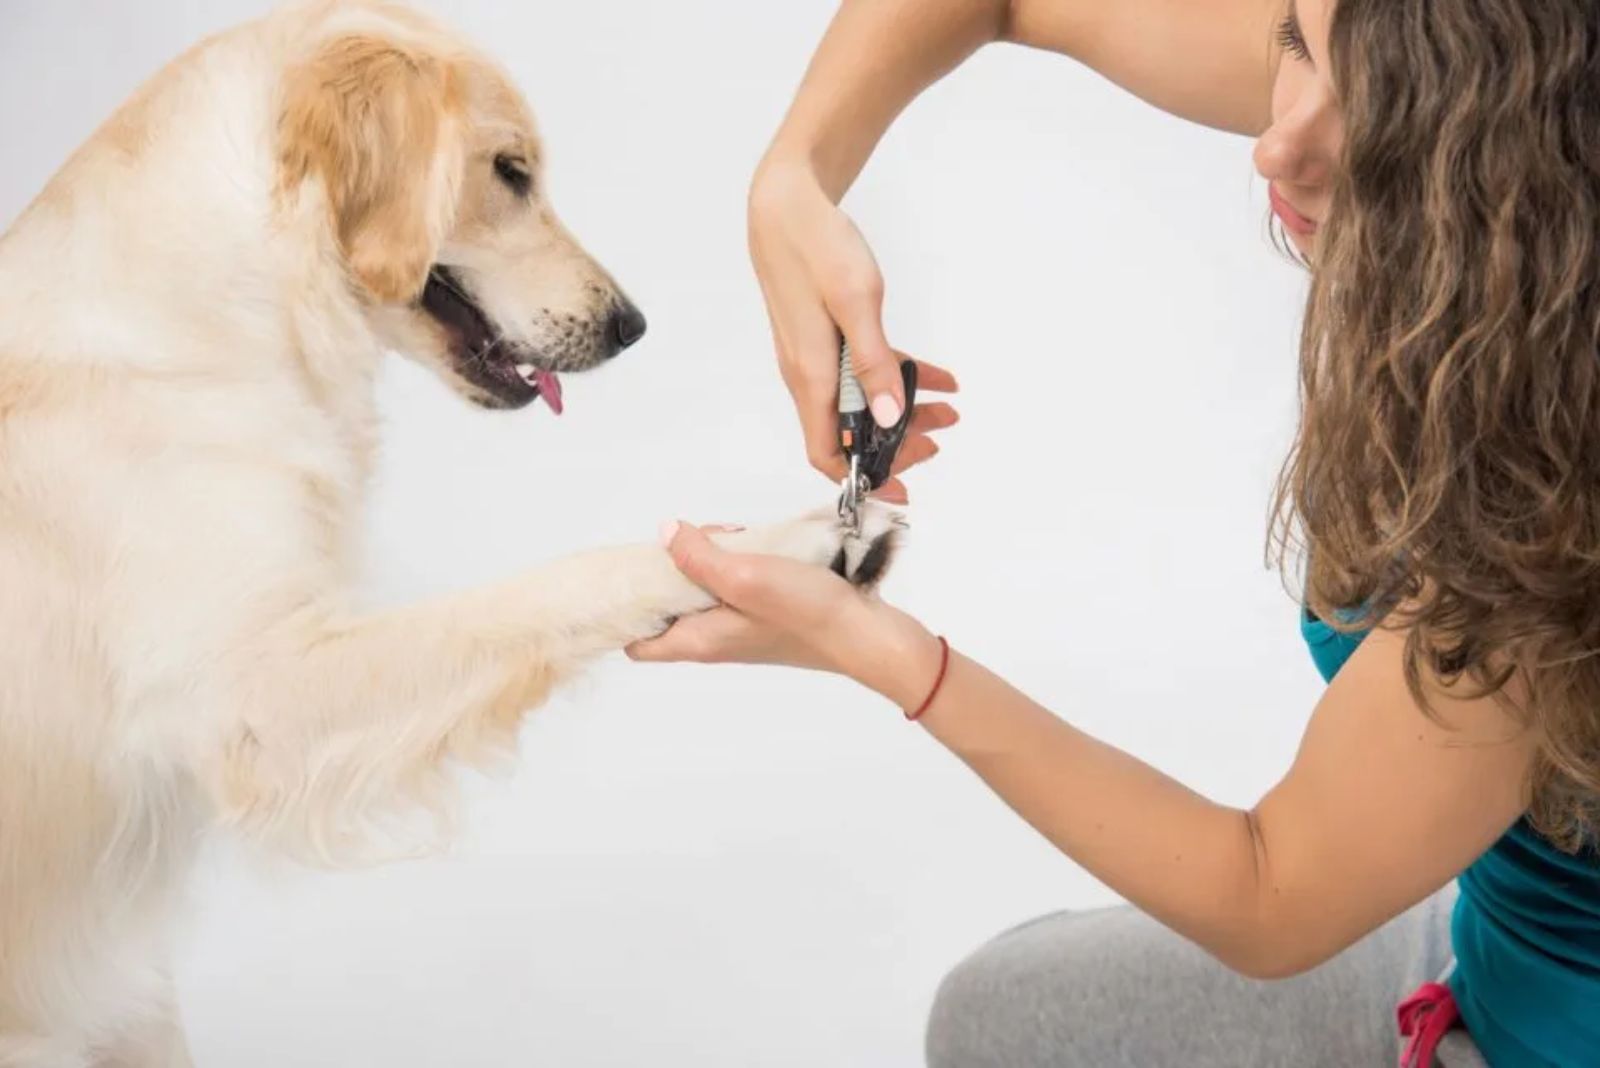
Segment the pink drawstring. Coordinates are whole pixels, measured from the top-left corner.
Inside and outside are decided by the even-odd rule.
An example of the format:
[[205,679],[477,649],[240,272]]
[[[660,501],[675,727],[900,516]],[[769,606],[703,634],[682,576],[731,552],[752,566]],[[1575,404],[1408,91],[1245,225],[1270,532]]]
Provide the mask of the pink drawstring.
[[1444,1035],[1459,1023],[1460,1016],[1458,1006],[1449,987],[1441,983],[1431,982],[1425,984],[1398,1006],[1397,1013],[1400,1036],[1410,1039],[1401,1053],[1399,1060],[1400,1068],[1432,1068],[1435,1052]]

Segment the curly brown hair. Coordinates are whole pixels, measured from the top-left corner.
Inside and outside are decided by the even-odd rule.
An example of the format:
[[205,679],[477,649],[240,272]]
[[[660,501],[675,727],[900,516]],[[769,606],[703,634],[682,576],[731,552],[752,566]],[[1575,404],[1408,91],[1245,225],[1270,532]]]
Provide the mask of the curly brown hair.
[[1424,682],[1434,678],[1500,699],[1537,738],[1529,818],[1546,837],[1569,850],[1593,841],[1600,822],[1600,175],[1600,3],[1581,0],[1338,0],[1331,29],[1331,69],[1346,127],[1340,174],[1316,252],[1301,349],[1302,424],[1277,490],[1276,544],[1305,548],[1307,604],[1325,618],[1354,627],[1378,623],[1406,630],[1406,675],[1414,696],[1428,710]]

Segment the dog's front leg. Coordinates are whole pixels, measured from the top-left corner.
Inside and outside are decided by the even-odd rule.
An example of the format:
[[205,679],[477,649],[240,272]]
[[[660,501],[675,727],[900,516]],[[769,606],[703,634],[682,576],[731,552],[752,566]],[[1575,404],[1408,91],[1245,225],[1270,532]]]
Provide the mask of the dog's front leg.
[[[453,757],[470,762],[511,741],[524,711],[541,703],[553,687],[596,656],[659,632],[671,619],[712,606],[709,596],[682,577],[659,546],[640,546],[585,553],[499,586],[379,614],[349,618],[316,604],[270,626],[225,676],[226,714],[213,747],[202,758],[202,776],[227,817],[313,859],[360,855],[398,815],[408,810],[436,817],[447,810],[446,766]],[[846,570],[858,573],[865,560],[880,569],[886,553],[869,551],[891,539],[899,521],[887,511],[873,510],[862,539],[847,539],[832,517],[820,515],[778,526],[717,536],[732,549],[789,556],[826,565],[843,557]]]

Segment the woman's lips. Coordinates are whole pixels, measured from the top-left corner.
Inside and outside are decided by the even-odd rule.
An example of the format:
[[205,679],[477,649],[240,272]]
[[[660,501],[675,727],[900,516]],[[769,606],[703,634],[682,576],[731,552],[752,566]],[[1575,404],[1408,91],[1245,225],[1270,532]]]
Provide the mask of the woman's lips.
[[1269,185],[1269,200],[1274,213],[1290,233],[1303,238],[1309,238],[1317,232],[1318,224],[1295,209],[1278,191],[1276,187]]

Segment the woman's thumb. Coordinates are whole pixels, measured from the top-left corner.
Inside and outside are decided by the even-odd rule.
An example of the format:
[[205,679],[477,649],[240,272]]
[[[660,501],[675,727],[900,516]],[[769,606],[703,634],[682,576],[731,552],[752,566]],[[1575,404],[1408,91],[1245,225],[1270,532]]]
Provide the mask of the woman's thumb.
[[662,526],[659,539],[669,553],[675,565],[686,577],[721,601],[726,599],[724,595],[726,583],[722,565],[727,554],[699,528],[691,524],[671,520]]
[[864,392],[875,422],[881,427],[888,428],[899,422],[905,406],[904,385],[898,357],[888,342],[881,321],[881,305],[878,301],[859,299],[832,313],[839,328],[849,346],[852,370]]

